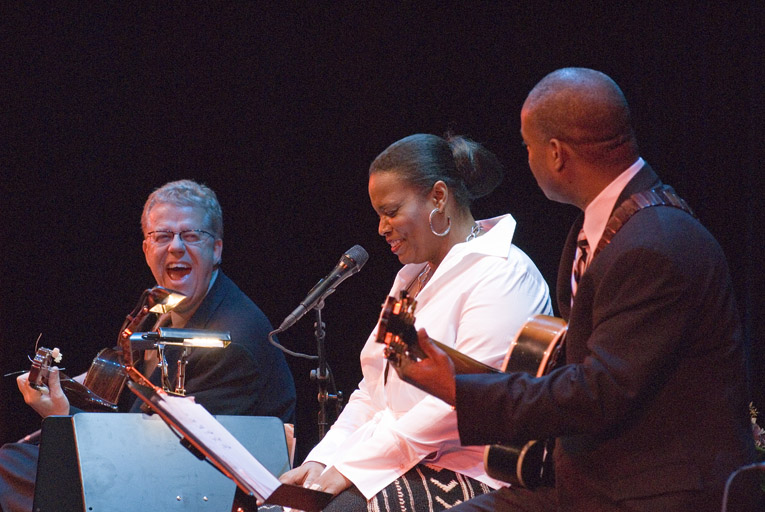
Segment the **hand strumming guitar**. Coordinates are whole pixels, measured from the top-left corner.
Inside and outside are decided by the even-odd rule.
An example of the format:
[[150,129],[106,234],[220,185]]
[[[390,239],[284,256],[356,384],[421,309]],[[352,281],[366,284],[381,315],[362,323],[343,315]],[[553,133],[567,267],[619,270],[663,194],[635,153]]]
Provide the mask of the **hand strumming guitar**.
[[456,397],[455,368],[453,362],[446,353],[435,345],[429,338],[424,328],[417,331],[418,344],[427,357],[415,362],[407,357],[398,357],[390,360],[392,366],[403,380],[427,392],[453,406],[456,404]]

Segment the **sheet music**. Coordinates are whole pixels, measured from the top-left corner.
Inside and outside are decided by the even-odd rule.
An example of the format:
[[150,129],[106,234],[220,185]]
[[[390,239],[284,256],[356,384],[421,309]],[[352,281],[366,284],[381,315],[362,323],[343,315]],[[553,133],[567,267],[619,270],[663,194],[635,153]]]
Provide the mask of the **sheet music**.
[[157,394],[151,400],[164,412],[182,425],[194,442],[198,443],[209,454],[213,454],[219,463],[241,478],[246,485],[265,501],[282,483],[273,475],[229,432],[203,407],[195,402],[191,398],[171,396],[162,392]]
[[262,499],[265,504],[273,504],[308,511],[321,511],[333,497],[332,494],[295,485],[283,484],[271,473],[222,425],[202,406],[195,403],[191,397],[179,397],[170,395],[156,387],[149,387],[130,381],[127,386],[138,396],[170,426],[220,470],[239,485],[245,500],[251,499],[253,494]]

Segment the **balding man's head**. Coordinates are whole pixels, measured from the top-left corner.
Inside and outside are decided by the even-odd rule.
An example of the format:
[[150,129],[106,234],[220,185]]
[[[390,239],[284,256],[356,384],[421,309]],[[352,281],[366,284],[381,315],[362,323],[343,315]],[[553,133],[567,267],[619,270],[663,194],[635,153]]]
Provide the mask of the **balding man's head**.
[[585,68],[563,68],[548,74],[530,92],[524,104],[523,109],[541,136],[548,140],[554,138],[571,144],[584,159],[606,165],[618,165],[628,161],[627,166],[638,157],[637,146],[631,124],[629,107],[621,90],[611,78],[601,72]]

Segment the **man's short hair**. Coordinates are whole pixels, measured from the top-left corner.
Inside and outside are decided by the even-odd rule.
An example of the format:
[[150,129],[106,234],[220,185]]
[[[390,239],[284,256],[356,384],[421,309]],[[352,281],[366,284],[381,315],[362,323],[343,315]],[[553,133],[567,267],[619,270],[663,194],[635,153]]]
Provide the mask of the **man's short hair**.
[[141,219],[142,230],[146,234],[150,212],[157,204],[170,204],[178,206],[190,206],[204,209],[206,216],[207,226],[218,239],[222,239],[223,233],[222,211],[215,192],[208,187],[191,180],[178,180],[166,184],[152,192],[145,203]]
[[601,72],[585,68],[562,68],[547,75],[531,90],[523,107],[533,112],[534,124],[546,141],[555,138],[576,145],[582,155],[587,156],[589,160],[599,161],[606,160],[615,155],[619,157],[623,154],[636,155],[638,151],[631,120],[630,109],[622,91],[613,79]]

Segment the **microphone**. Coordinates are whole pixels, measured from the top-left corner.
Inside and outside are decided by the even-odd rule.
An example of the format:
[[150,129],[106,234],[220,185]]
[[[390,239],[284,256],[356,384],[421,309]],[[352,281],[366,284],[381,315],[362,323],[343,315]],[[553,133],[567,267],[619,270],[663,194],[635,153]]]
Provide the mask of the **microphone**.
[[311,289],[306,297],[294,311],[283,321],[278,330],[280,333],[290,327],[295,323],[304,315],[331,294],[340,283],[352,275],[358,272],[366,262],[369,256],[367,252],[359,245],[355,245],[343,255],[338,263],[335,267],[326,277],[322,279]]

